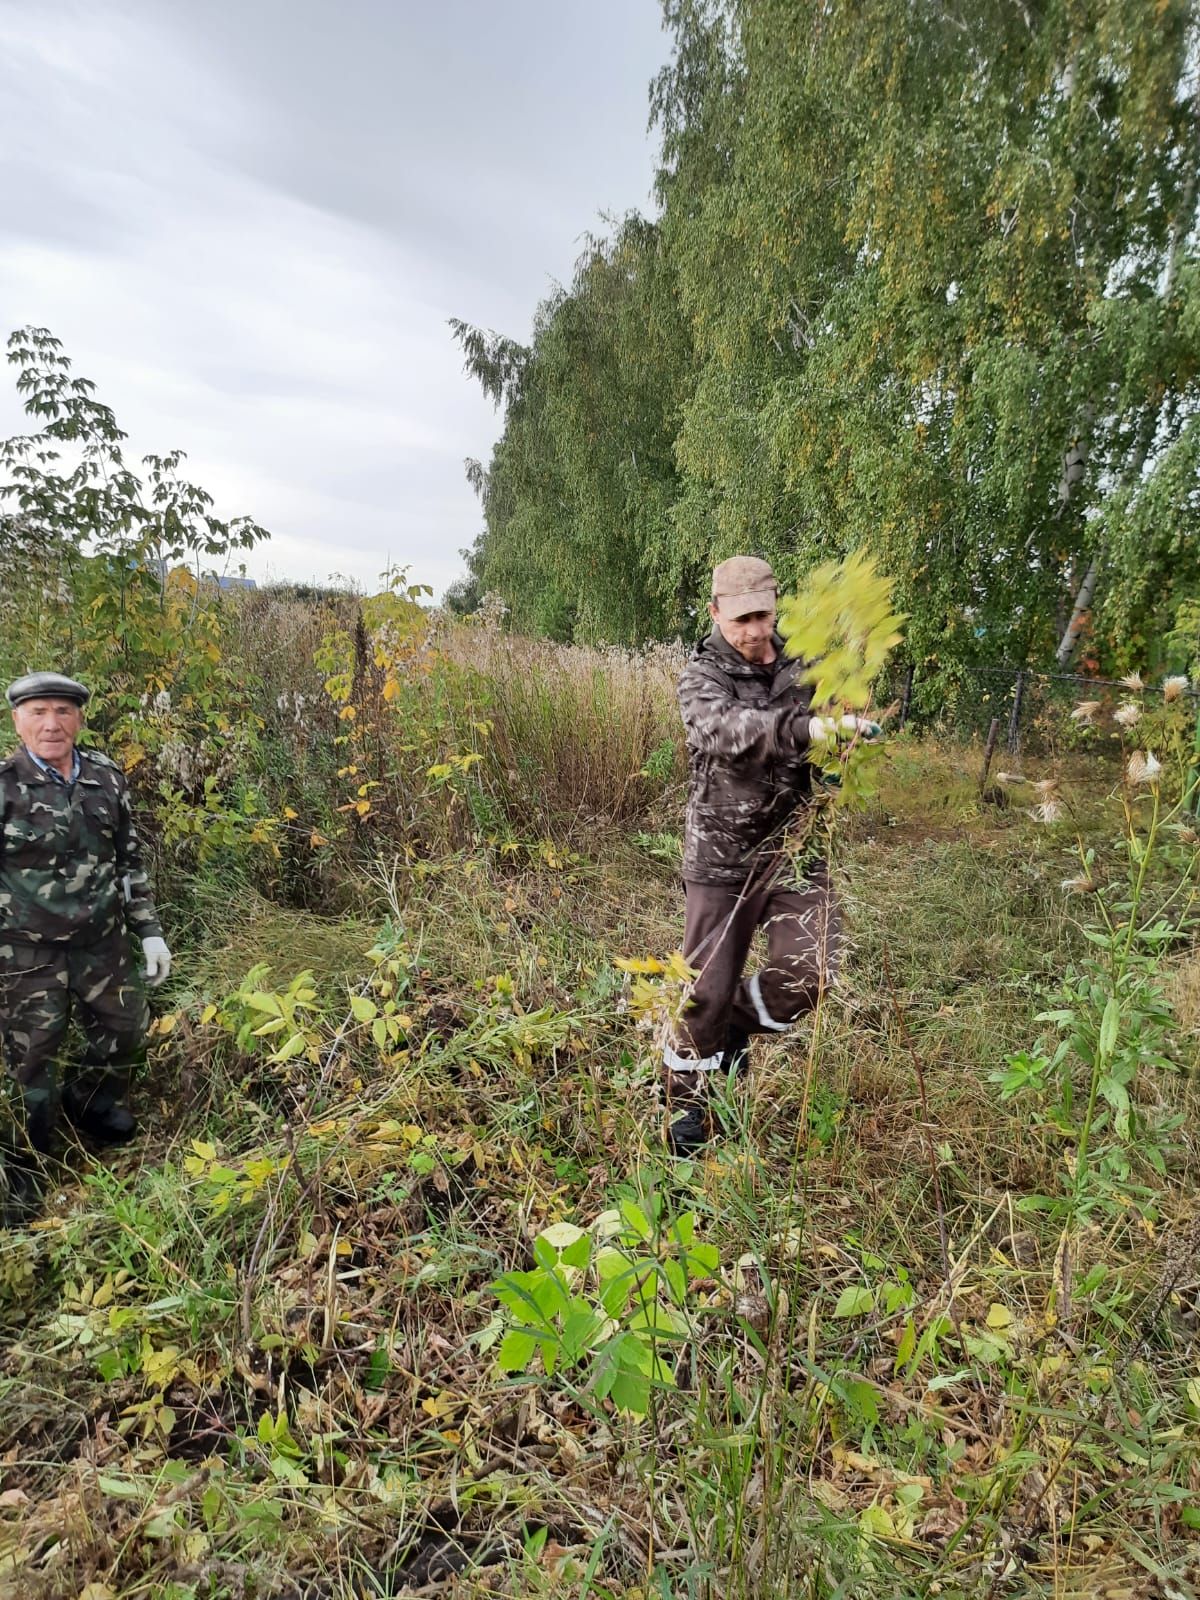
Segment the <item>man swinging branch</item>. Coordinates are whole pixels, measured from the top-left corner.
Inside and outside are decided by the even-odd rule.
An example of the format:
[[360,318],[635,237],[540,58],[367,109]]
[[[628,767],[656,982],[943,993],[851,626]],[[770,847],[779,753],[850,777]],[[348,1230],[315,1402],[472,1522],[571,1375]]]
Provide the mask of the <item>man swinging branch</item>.
[[[670,1149],[678,1155],[698,1150],[713,1137],[707,1086],[710,1073],[735,1071],[745,1063],[752,1033],[786,1034],[803,1014],[812,1010],[837,968],[840,921],[825,861],[795,865],[785,842],[788,827],[813,797],[810,749],[834,737],[833,719],[810,714],[811,690],[798,680],[804,663],[784,655],[783,641],[775,630],[777,594],[774,574],[767,561],[737,556],[715,567],[710,608],[713,630],[697,647],[677,688],[687,741],[690,775],[684,844],[685,958],[699,972],[685,1013],[663,1055]],[[755,933],[761,927],[767,936],[767,962],[748,980],[743,973]],[[880,736],[878,724],[855,717],[853,730],[866,739]]]

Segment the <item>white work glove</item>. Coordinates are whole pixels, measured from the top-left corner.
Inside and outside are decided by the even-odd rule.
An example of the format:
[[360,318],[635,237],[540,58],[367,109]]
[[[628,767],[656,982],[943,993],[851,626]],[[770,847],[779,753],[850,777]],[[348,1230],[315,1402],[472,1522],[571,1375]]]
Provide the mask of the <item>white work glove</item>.
[[156,988],[168,978],[171,969],[172,955],[164,939],[155,936],[142,939],[142,945],[145,962],[145,977],[147,985],[152,988]]
[[848,738],[857,735],[865,742],[874,742],[883,737],[883,730],[881,725],[867,718],[848,713],[839,717],[814,715],[810,717],[808,735],[810,743],[833,743],[840,737]]

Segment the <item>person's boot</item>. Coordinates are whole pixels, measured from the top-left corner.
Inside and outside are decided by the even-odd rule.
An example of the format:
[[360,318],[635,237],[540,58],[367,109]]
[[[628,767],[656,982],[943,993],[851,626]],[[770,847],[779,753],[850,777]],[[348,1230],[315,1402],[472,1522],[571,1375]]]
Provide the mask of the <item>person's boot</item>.
[[751,1034],[730,1023],[726,1036],[725,1048],[722,1056],[719,1071],[727,1077],[731,1074],[739,1075],[747,1069],[749,1064],[749,1050]]
[[713,1129],[707,1094],[706,1073],[699,1071],[668,1071],[664,1075],[667,1124],[667,1142],[670,1152],[677,1156],[690,1156],[711,1142]]
[[101,1089],[88,1093],[68,1084],[63,1093],[63,1109],[68,1119],[76,1129],[98,1144],[107,1145],[120,1145],[131,1139],[137,1131],[136,1117],[112,1090]]
[[0,1158],[0,1229],[15,1229],[24,1227],[41,1213],[43,1202],[43,1176],[40,1164],[33,1156],[8,1150]]

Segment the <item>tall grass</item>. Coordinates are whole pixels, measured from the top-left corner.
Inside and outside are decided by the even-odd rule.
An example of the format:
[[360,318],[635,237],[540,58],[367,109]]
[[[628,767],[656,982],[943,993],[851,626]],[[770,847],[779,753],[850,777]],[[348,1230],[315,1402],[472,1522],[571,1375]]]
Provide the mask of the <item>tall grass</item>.
[[[557,646],[512,635],[487,618],[462,623],[435,611],[418,617],[414,636],[388,658],[400,692],[385,697],[385,676],[370,653],[390,637],[367,627],[354,669],[359,745],[369,752],[360,775],[380,784],[370,827],[390,832],[397,842],[420,835],[426,847],[463,844],[468,834],[501,831],[584,839],[597,825],[622,826],[650,818],[678,793],[686,767],[674,685],[688,655],[681,645],[655,645],[642,651]],[[259,767],[294,807],[296,794],[323,795],[328,821],[353,787],[338,777],[354,745],[316,662],[324,643],[337,636],[350,645],[363,609],[356,596],[332,595],[318,604],[268,592],[239,597],[228,607],[228,647],[254,686],[262,730]],[[464,803],[456,819],[429,773],[439,762],[471,756],[469,780],[455,786]]]
[[681,646],[659,645],[637,652],[615,648],[561,647],[488,629],[459,626],[450,631],[443,648],[448,661],[464,670],[472,704],[480,706],[492,730],[482,745],[486,782],[511,816],[536,817],[545,825],[566,820],[622,824],[641,818],[683,774],[681,728],[674,687],[687,655]]

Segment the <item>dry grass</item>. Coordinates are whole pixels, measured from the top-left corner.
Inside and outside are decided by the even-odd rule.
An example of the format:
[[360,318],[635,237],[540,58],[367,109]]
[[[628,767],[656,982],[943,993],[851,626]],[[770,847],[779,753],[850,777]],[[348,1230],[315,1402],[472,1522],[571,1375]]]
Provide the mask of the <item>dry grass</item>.
[[467,672],[473,702],[492,726],[484,745],[486,780],[509,816],[540,822],[543,827],[571,825],[585,830],[599,822],[625,824],[641,817],[684,772],[682,741],[674,686],[687,656],[679,647],[663,646],[640,652],[553,646],[488,629],[459,626],[451,631],[442,645],[451,660]]

